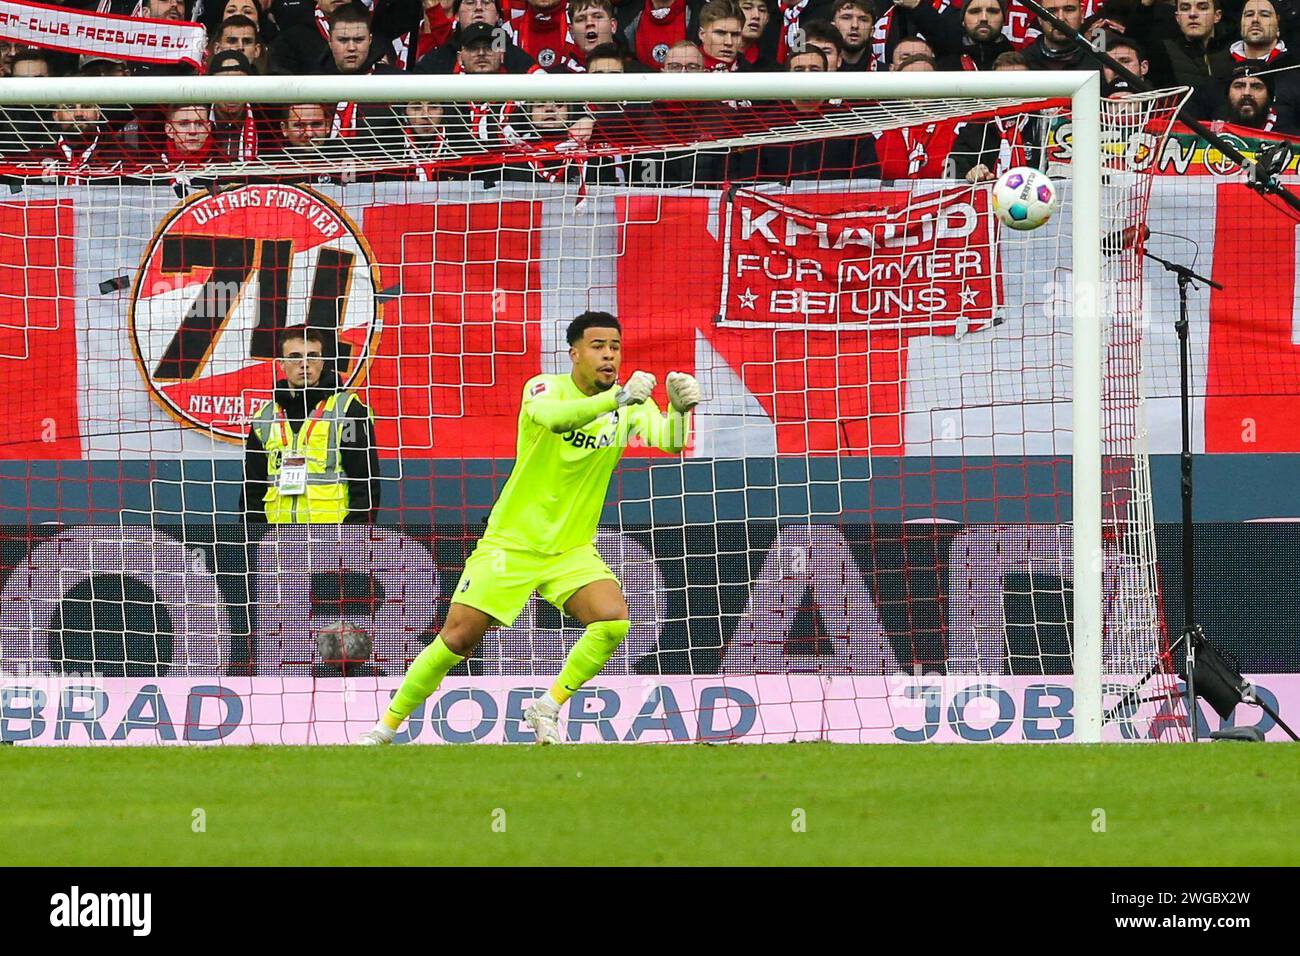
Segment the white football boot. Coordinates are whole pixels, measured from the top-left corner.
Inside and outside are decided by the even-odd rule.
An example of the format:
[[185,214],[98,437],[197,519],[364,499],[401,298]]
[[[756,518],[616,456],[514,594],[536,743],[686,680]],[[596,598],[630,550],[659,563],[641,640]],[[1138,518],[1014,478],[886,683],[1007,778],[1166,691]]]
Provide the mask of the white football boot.
[[381,724],[363,733],[354,741],[354,745],[368,746],[392,744],[396,732]]
[[561,740],[558,722],[559,708],[543,698],[538,698],[524,712],[524,720],[535,733],[537,744],[541,745],[560,744]]

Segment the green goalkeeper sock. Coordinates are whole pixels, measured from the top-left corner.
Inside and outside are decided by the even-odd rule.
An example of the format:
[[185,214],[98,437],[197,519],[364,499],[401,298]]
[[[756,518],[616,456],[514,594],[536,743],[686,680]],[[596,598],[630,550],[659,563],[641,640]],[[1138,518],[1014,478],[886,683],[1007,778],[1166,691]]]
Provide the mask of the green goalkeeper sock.
[[403,721],[435,691],[448,672],[465,658],[450,651],[440,635],[416,656],[381,721],[392,730],[397,730]]
[[595,622],[589,625],[568,655],[563,668],[550,692],[551,697],[556,703],[563,704],[584,684],[598,674],[612,656],[629,631],[631,621],[625,620]]

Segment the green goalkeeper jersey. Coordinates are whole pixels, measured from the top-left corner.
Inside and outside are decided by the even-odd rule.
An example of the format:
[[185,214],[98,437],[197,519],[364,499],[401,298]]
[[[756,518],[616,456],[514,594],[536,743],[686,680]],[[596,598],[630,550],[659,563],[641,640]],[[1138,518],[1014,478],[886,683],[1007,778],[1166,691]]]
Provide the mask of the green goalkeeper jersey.
[[484,538],[545,554],[559,554],[594,540],[613,470],[629,444],[649,446],[676,453],[686,445],[688,416],[671,409],[666,417],[652,398],[639,405],[617,406],[617,386],[591,397],[583,394],[569,375],[543,375],[533,377],[525,385],[519,419],[516,462],[488,521]]

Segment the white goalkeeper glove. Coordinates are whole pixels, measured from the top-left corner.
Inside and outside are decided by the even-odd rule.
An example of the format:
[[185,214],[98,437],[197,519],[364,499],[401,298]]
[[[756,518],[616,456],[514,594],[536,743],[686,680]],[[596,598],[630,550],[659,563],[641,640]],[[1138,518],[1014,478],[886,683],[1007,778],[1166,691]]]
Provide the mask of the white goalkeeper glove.
[[695,378],[689,374],[674,371],[667,374],[666,385],[670,401],[674,409],[683,414],[689,411],[700,402],[701,397],[699,384]]
[[630,404],[639,404],[647,400],[651,395],[656,385],[656,378],[650,373],[639,371],[635,371],[624,386],[620,388],[617,394],[617,399],[620,406]]

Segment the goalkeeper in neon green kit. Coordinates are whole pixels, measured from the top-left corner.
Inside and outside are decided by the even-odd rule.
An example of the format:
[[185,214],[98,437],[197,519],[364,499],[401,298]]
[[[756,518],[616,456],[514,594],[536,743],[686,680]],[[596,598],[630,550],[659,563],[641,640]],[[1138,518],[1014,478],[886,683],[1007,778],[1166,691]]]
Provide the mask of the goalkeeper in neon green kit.
[[619,582],[596,551],[594,540],[611,476],[630,440],[675,453],[686,446],[691,410],[700,400],[699,386],[692,376],[672,371],[665,380],[671,407],[665,416],[651,397],[656,381],[651,374],[636,370],[622,387],[617,385],[622,356],[620,323],[607,312],[586,312],[574,319],[567,332],[572,369],[569,375],[538,375],[523,387],[515,466],[489,518],[485,534],[466,563],[440,635],[416,657],[383,718],[357,741],[363,744],[389,744],[403,721],[436,690],[446,673],[472,653],[490,626],[510,626],[534,592],[584,625],[585,631],[570,652],[551,690],[526,709],[524,716],[540,744],[559,743],[558,713],[562,704],[601,670],[630,630],[628,607]]

